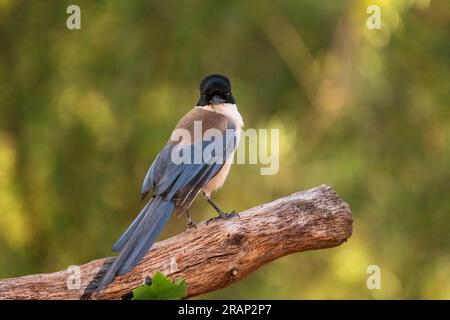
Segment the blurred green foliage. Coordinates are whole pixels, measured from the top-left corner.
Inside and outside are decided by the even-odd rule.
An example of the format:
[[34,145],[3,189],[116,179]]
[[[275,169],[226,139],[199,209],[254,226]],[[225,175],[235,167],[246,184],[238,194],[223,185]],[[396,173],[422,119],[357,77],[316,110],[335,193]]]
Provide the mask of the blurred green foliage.
[[[140,185],[150,163],[166,141],[177,120],[196,104],[200,79],[210,73],[224,73],[232,79],[234,94],[248,128],[280,128],[280,172],[273,176],[261,176],[257,165],[235,165],[225,186],[214,196],[224,208],[241,210],[323,183],[333,186],[350,205],[354,215],[354,233],[349,242],[337,248],[292,255],[276,260],[237,284],[200,298],[450,298],[450,103],[450,1],[415,0],[356,1],[203,1],[75,1],[81,7],[82,29],[70,31],[65,26],[69,1],[0,0],[0,278],[60,269],[111,254],[111,246],[139,210]],[[382,290],[367,290],[367,265],[380,265],[382,273]],[[381,5],[382,30],[367,30],[367,5]],[[199,198],[191,210],[196,221],[210,217],[215,212]],[[161,238],[171,236],[184,230],[184,219],[171,219]]]

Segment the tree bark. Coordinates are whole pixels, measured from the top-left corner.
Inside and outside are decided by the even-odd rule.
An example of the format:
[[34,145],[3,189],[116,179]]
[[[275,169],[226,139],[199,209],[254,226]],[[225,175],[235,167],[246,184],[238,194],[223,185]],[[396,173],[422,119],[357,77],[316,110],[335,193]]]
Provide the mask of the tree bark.
[[228,220],[215,219],[199,223],[196,229],[190,229],[169,239],[156,243],[142,261],[128,274],[118,277],[100,295],[90,295],[114,258],[106,258],[95,260],[79,266],[80,276],[80,287],[76,288],[74,269],[45,274],[39,274],[0,280],[0,299],[120,299],[129,295],[133,289],[143,284],[145,278],[159,271],[172,279],[179,278],[185,279],[188,285],[188,298],[222,288],[238,281],[261,266],[273,260],[295,252],[335,247],[346,241],[352,234],[352,219],[349,206],[337,194],[333,189],[324,185],[288,196],[241,212],[239,217]]

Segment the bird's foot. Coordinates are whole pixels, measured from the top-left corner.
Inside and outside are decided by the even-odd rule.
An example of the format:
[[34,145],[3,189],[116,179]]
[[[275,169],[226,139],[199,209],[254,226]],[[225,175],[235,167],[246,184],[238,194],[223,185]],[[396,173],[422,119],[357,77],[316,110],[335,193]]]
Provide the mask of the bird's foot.
[[237,217],[239,218],[240,217],[238,213],[234,210],[230,211],[232,212],[227,213],[220,211],[218,212],[218,216],[211,218],[208,221],[207,219],[206,225],[210,224],[209,223],[218,219],[223,219],[228,220]]
[[232,210],[232,211],[228,213],[222,212],[222,211],[218,213],[218,217],[222,218],[223,219],[231,219],[235,217],[240,217],[238,213],[234,210]]
[[186,225],[186,230],[192,229],[193,228],[197,229],[197,225],[192,221],[188,208],[186,211],[187,222]]
[[194,228],[197,229],[197,227],[196,223],[192,222],[194,221],[189,221],[186,225],[186,230],[189,230]]

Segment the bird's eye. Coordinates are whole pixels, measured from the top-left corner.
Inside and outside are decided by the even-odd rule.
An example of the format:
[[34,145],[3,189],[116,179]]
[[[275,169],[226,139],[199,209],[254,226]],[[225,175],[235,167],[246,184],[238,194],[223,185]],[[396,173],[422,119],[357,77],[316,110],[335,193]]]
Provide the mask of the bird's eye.
[[230,93],[228,92],[226,92],[225,95],[225,97],[229,97]]
[[206,98],[206,94],[203,94],[203,98],[207,99]]

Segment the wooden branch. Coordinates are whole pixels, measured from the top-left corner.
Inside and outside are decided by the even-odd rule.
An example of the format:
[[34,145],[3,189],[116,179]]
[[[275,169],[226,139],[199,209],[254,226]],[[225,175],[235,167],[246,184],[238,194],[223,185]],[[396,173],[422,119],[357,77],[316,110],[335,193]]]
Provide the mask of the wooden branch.
[[344,243],[352,234],[352,219],[349,206],[342,200],[332,188],[323,185],[316,188],[294,194],[260,206],[241,212],[240,217],[229,220],[214,219],[208,223],[204,222],[198,224],[197,229],[191,229],[169,239],[156,243],[140,264],[129,273],[119,277],[99,295],[91,296],[90,292],[94,289],[114,258],[99,259],[80,266],[81,285],[79,289],[68,289],[67,283],[72,273],[65,270],[53,273],[32,275],[16,278],[0,280],[0,299],[81,299],[85,298],[108,299],[120,299],[127,295],[135,288],[141,285],[147,276],[152,276],[157,270],[172,278],[184,278],[188,284],[188,298],[222,288],[238,281],[261,266],[271,261],[294,252],[334,247]]

